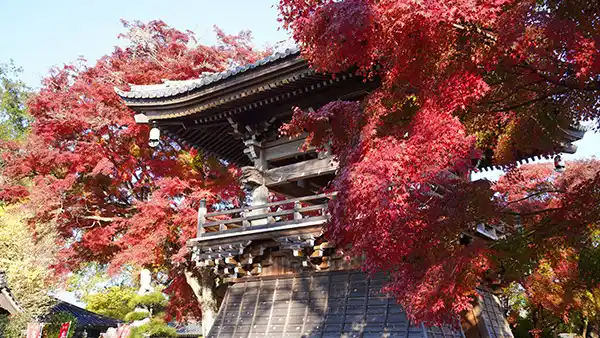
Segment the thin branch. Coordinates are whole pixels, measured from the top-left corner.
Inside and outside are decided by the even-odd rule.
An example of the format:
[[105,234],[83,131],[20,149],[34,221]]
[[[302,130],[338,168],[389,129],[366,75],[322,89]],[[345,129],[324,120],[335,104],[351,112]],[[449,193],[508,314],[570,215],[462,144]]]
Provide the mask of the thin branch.
[[547,191],[542,191],[532,194],[520,199],[508,202],[507,205],[520,202],[537,196],[542,195],[546,193],[566,193],[566,191],[558,190],[545,190]]
[[540,92],[533,89],[531,89],[527,88],[531,85],[544,83],[543,79],[538,81],[530,82],[523,85],[516,86],[510,94],[508,94],[501,98],[493,100],[494,101],[482,102],[481,106],[482,105],[493,105],[498,104],[505,101],[509,99],[513,96],[519,93],[521,90],[530,91],[538,93]]
[[573,83],[569,83],[565,80],[556,80],[542,73],[528,64],[523,64],[519,65],[515,65],[518,67],[525,68],[545,81],[553,84],[557,86],[566,88],[571,90],[594,91],[600,91],[600,82],[597,81],[593,84],[583,86]]
[[516,109],[535,103],[546,99],[554,95],[561,94],[565,93],[567,91],[563,90],[562,91],[552,92],[545,95],[540,96],[534,99],[530,100],[511,106],[505,107],[498,109],[490,111],[491,112],[503,112],[512,110]]
[[520,216],[533,216],[549,212],[561,210],[563,208],[547,208],[549,209],[545,209],[533,212],[525,213],[514,212],[508,211],[504,211],[501,213],[506,214]]

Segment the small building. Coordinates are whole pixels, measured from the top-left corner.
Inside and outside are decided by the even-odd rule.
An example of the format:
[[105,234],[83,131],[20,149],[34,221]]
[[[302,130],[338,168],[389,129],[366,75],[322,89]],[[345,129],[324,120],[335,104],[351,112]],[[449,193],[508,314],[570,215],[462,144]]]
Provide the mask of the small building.
[[[278,128],[291,120],[293,107],[316,109],[333,100],[359,100],[380,85],[377,79],[363,79],[350,72],[342,72],[336,75],[319,73],[310,68],[297,49],[289,49],[252,64],[186,81],[166,81],[161,84],[142,86],[132,85],[128,91],[116,90],[127,106],[137,112],[136,121],[151,124],[153,138],[159,130],[173,139],[243,168],[242,182],[253,190],[251,204],[242,208],[210,213],[203,204],[199,208],[197,237],[188,241],[197,269],[210,272],[225,279],[230,285],[217,313],[210,313],[211,309],[204,308],[204,325],[208,337],[424,337],[513,337],[498,300],[489,292],[478,290],[480,296],[474,311],[455,328],[415,325],[409,321],[403,309],[380,290],[386,280],[386,275],[368,276],[356,270],[361,262],[344,260],[341,250],[332,245],[323,234],[323,224],[329,220],[328,200],[335,197],[335,193],[324,194],[323,189],[336,175],[338,164],[331,152],[299,151],[307,135],[292,139],[280,136]],[[569,130],[565,135],[564,148],[556,151],[574,151],[571,142],[583,136],[578,130]],[[288,199],[269,203],[269,192],[276,192]],[[524,158],[541,154],[535,152],[520,155]]]
[[51,308],[48,315],[64,312],[70,314],[77,319],[77,325],[75,328],[74,338],[98,338],[102,332],[106,332],[108,328],[117,327],[122,321],[102,315],[84,309],[69,303],[56,299],[57,303]]
[[10,315],[19,313],[23,311],[17,302],[12,294],[7,281],[5,272],[0,271],[0,315]]
[[[105,331],[110,327],[115,327],[122,322],[115,319],[94,313],[79,307],[63,301],[56,299],[56,303],[50,309],[45,317],[47,318],[53,314],[64,312],[69,314],[77,319],[77,324],[75,331],[74,338],[95,338],[99,337],[100,333]],[[0,315],[5,314],[12,315],[23,311],[12,294],[7,284],[6,276],[4,272],[0,271]]]

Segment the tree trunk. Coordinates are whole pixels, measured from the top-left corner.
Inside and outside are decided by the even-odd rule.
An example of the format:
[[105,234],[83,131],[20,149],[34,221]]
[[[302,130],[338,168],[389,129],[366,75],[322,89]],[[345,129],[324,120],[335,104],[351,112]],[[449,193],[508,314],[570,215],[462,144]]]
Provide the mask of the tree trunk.
[[194,270],[188,269],[185,272],[186,281],[190,286],[195,294],[201,307],[202,315],[202,331],[203,337],[207,337],[216,317],[218,310],[218,302],[215,290],[215,278],[211,271],[207,269]]
[[584,338],[586,338],[587,334],[588,326],[588,318],[585,318],[584,320],[584,324],[582,336]]

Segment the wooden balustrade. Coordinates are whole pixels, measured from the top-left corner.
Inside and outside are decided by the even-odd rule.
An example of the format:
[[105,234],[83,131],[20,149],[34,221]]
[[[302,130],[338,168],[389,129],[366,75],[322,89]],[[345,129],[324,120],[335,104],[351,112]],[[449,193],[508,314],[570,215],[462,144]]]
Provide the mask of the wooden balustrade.
[[322,222],[326,221],[328,216],[327,206],[327,200],[335,197],[336,193],[328,193],[297,198],[269,203],[265,204],[215,212],[206,213],[206,208],[203,202],[198,214],[198,240],[229,234],[242,235],[246,231],[274,228],[280,226],[307,223]]

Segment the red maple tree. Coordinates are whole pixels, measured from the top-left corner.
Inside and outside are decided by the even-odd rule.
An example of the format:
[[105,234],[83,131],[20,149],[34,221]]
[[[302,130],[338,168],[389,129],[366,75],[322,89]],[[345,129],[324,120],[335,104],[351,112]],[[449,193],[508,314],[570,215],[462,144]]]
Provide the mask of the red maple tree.
[[[565,186],[563,192],[536,192],[537,183],[553,177],[551,169],[527,168],[508,173],[506,178],[494,186],[486,181],[471,182],[468,175],[476,162],[510,165],[524,156],[551,153],[563,146],[565,129],[575,122],[597,119],[600,87],[600,5],[588,1],[442,0],[421,1],[405,0],[279,0],[279,7],[284,27],[291,29],[304,55],[317,70],[334,73],[354,68],[361,75],[380,78],[383,86],[360,103],[334,101],[315,111],[296,111],[292,122],[282,129],[288,136],[309,130],[309,143],[318,147],[329,141],[340,162],[340,172],[329,187],[340,193],[331,206],[333,220],[327,227],[330,237],[341,245],[351,245],[355,255],[364,255],[366,270],[387,270],[393,276],[388,288],[407,310],[412,320],[430,323],[451,323],[460,312],[470,307],[475,287],[500,275],[503,281],[522,280],[526,276],[536,277],[535,267],[561,252],[578,254],[588,249],[598,218],[598,162],[576,164],[554,182]],[[513,251],[522,246],[531,251],[527,261],[533,272],[516,268],[510,250],[500,250],[501,245],[490,246],[478,240],[466,246],[459,241],[460,235],[481,223],[498,224],[505,223]],[[525,221],[520,227],[514,222],[516,213]],[[547,245],[557,239],[564,245]],[[519,228],[532,235],[522,237]],[[512,200],[508,205],[500,196]]]
[[[161,21],[123,23],[127,30],[121,37],[127,41],[126,47],[116,47],[112,53],[101,58],[92,67],[80,62],[53,69],[43,81],[42,89],[28,102],[29,113],[35,118],[31,133],[25,144],[3,144],[4,173],[12,179],[12,186],[4,186],[0,195],[5,201],[27,198],[26,205],[36,211],[30,224],[53,223],[62,236],[61,265],[56,267],[57,272],[77,271],[84,262],[97,262],[109,265],[112,270],[117,270],[125,264],[135,264],[168,273],[170,282],[166,292],[172,295],[171,314],[181,316],[186,314],[199,315],[199,307],[185,279],[186,255],[185,241],[195,236],[198,202],[205,197],[209,203],[222,202],[237,203],[241,193],[236,182],[237,169],[164,139],[157,149],[148,146],[148,127],[134,123],[133,112],[126,107],[115,92],[114,87],[160,83],[162,79],[181,80],[200,77],[203,72],[219,72],[233,66],[256,61],[266,55],[253,49],[249,31],[237,35],[227,35],[217,28],[218,43],[213,46],[199,44],[192,33],[173,29]],[[18,184],[30,181],[29,189]]]
[[[388,269],[393,276],[388,288],[408,310],[411,319],[430,323],[453,322],[456,314],[469,307],[474,288],[500,272],[504,281],[519,280],[530,289],[533,300],[545,288],[538,267],[549,266],[566,281],[563,290],[597,283],[596,275],[573,271],[573,264],[556,264],[565,254],[583,264],[592,251],[598,203],[598,162],[591,162],[572,179],[563,183],[566,192],[537,191],[543,184],[531,186],[530,182],[558,180],[552,171],[525,168],[514,171],[496,185],[467,179],[476,158],[499,164],[511,163],[526,153],[554,151],[570,122],[597,118],[598,75],[600,71],[598,5],[587,1],[443,0],[423,1],[397,0],[280,0],[283,23],[292,30],[309,62],[320,71],[335,72],[355,67],[361,75],[380,77],[383,85],[362,103],[335,101],[314,112],[297,111],[291,124],[283,130],[290,135],[305,129],[311,132],[313,146],[330,140],[342,167],[331,188],[341,192],[332,206],[333,220],[328,226],[329,236],[341,244],[351,244],[354,253],[364,255],[367,270]],[[29,203],[38,207],[34,222],[55,222],[65,238],[65,269],[77,269],[77,263],[92,260],[118,265],[128,261],[169,267],[175,294],[190,295],[181,275],[184,240],[192,236],[198,198],[235,201],[238,191],[232,183],[233,170],[193,152],[178,153],[180,147],[166,140],[157,151],[146,147],[147,129],[132,123],[131,114],[114,94],[113,85],[158,83],[164,78],[173,80],[197,77],[204,71],[219,71],[234,63],[245,63],[261,56],[249,47],[247,35],[232,37],[219,33],[222,43],[215,47],[190,45],[192,35],[171,29],[160,22],[132,24],[126,37],[133,43],[127,48],[119,48],[92,67],[70,66],[54,71],[29,106],[37,120],[27,148],[4,153],[13,179],[30,178],[34,181]],[[506,223],[510,241],[491,246],[479,241],[464,246],[458,238],[478,223],[500,223]],[[561,296],[556,312],[569,307],[568,298]],[[528,256],[515,256],[516,249],[527,250]],[[562,245],[548,245],[546,241],[559,239]],[[514,222],[514,214],[521,214],[521,223]]]

